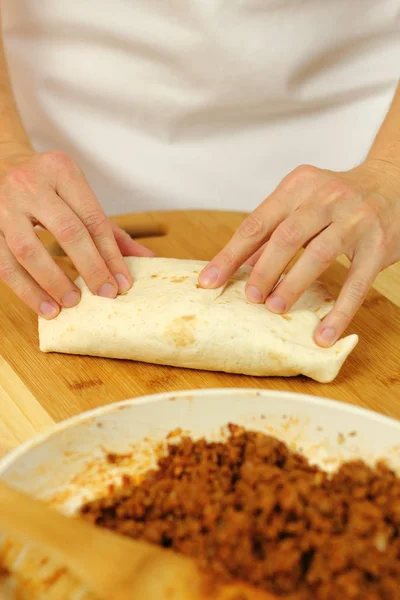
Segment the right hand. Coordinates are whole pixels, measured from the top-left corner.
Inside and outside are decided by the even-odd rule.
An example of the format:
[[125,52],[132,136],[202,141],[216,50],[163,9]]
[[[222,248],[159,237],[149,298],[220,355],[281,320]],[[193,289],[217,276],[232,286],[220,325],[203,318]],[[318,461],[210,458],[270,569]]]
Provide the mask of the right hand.
[[55,262],[36,235],[34,225],[41,225],[53,234],[60,245],[70,258],[92,293],[103,297],[114,298],[117,294],[126,292],[132,285],[132,277],[123,259],[123,255],[153,256],[152,252],[132,240],[129,235],[113,225],[103,211],[81,170],[73,160],[60,151],[34,155],[21,164],[10,169],[0,182],[0,278],[14,291],[16,295],[38,314],[48,319],[55,318],[62,307],[72,307],[79,303],[81,292]]

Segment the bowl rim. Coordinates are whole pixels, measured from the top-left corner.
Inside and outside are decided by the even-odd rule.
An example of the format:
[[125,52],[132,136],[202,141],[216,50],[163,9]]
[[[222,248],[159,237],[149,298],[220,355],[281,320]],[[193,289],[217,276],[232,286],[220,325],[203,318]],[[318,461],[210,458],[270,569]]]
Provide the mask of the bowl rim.
[[83,412],[56,423],[43,432],[24,442],[4,456],[0,461],[0,479],[6,470],[18,459],[36,447],[62,432],[78,425],[121,409],[137,405],[160,402],[173,399],[175,401],[217,395],[224,397],[228,395],[245,395],[268,398],[284,398],[294,401],[301,401],[309,405],[319,406],[323,405],[339,412],[350,414],[355,414],[379,423],[400,429],[400,420],[388,416],[373,410],[348,403],[314,395],[288,391],[258,388],[202,388],[155,393],[134,397],[100,406]]

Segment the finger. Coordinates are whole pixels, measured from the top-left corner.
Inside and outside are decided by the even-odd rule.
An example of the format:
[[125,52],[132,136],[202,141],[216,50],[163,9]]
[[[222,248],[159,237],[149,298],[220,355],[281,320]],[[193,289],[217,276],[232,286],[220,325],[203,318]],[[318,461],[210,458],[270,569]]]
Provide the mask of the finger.
[[[104,212],[81,169],[68,157],[64,156],[61,160],[65,162],[61,171],[56,171],[56,177],[55,188],[58,195],[64,200],[85,226],[109,272],[117,284],[119,294],[128,291],[132,284],[132,276],[124,260],[115,238],[111,223],[109,219]],[[114,282],[105,285],[114,286]]]
[[80,292],[77,287],[57,265],[47,251],[35,233],[32,224],[26,217],[18,220],[18,227],[7,227],[7,223],[3,223],[4,237],[12,253],[20,264],[40,286],[44,290],[58,303],[65,307],[71,307],[77,305],[80,299]]
[[[325,173],[319,180],[319,185],[314,187],[302,206],[288,216],[277,228],[271,236],[266,249],[257,262],[247,285],[246,292],[249,299],[254,302],[262,302],[271,292],[286,267],[296,255],[301,248],[311,242],[332,222],[336,201],[349,196],[349,188],[340,181],[334,180]],[[274,300],[270,299],[269,308],[279,312],[286,311],[285,305],[278,296],[274,295]],[[329,254],[331,249],[327,247],[323,252]],[[336,244],[332,239],[333,250]],[[337,230],[340,236],[344,233]],[[349,226],[350,222],[345,225]]]
[[[286,267],[304,245],[313,237],[320,232],[330,224],[330,216],[328,208],[313,206],[309,205],[299,209],[289,215],[277,228],[272,235],[264,251],[255,265],[246,287],[246,294],[249,300],[255,302],[264,302]],[[281,305],[281,311],[285,310]]]
[[149,249],[133,240],[127,232],[112,223],[112,227],[114,234],[115,239],[121,252],[123,256],[133,256],[150,257],[154,257],[155,253]]
[[76,268],[83,278],[92,293],[103,297],[114,298],[119,291],[115,280],[107,267],[87,229],[79,218],[61,198],[54,193],[50,192],[48,197],[41,203],[36,216],[42,225],[51,232],[58,241],[65,252],[71,259]]
[[338,340],[354,317],[357,311],[364,301],[370,288],[381,269],[382,260],[378,257],[379,253],[372,253],[368,250],[355,255],[347,279],[331,312],[323,319],[315,334],[315,341],[320,345],[324,347],[329,347]]
[[10,250],[3,235],[0,233],[0,278],[24,303],[38,314],[47,319],[51,319],[57,316],[60,310],[59,305],[32,278],[18,262]]
[[253,267],[257,262],[264,251],[266,247],[266,244],[262,244],[264,245],[256,252],[244,263],[245,265]]
[[321,180],[325,181],[327,175],[314,167],[304,166],[297,169],[290,174],[281,182],[273,193],[247,218],[243,222],[228,243],[218,255],[204,268],[199,277],[199,284],[203,287],[217,287],[225,283],[232,274],[267,241],[272,233],[280,223],[321,185]]
[[313,239],[307,247],[301,256],[267,299],[266,304],[269,310],[280,314],[285,312],[290,309],[293,305],[309,287],[329,266],[334,260],[344,252],[350,232],[343,232],[343,226],[333,224],[326,229]]
[[225,283],[230,276],[266,241],[273,230],[286,215],[290,208],[281,206],[279,210],[273,201],[268,208],[262,205],[248,217],[243,222],[228,243],[223,249],[205,268],[199,275],[199,284],[203,287],[217,287]]

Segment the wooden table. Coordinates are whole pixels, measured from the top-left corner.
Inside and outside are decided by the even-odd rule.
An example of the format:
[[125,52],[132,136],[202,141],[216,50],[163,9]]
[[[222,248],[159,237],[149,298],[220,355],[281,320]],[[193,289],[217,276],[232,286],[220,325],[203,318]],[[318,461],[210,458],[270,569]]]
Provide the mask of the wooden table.
[[[400,266],[394,266],[380,275],[364,306],[359,312],[350,329],[360,334],[360,343],[346,363],[337,379],[332,384],[319,384],[303,377],[291,378],[257,378],[179,369],[124,361],[39,353],[37,336],[37,324],[35,316],[18,301],[4,285],[0,285],[0,455],[57,422],[88,409],[125,398],[174,389],[190,389],[202,387],[257,387],[288,390],[325,396],[363,406],[400,418],[400,372],[399,359],[400,335]],[[115,220],[161,256],[210,259],[229,238],[243,218],[244,214],[203,211],[141,214],[122,217]],[[346,268],[337,262],[322,278],[335,295],[346,275]],[[54,255],[60,254],[59,248],[48,235],[42,237]],[[56,259],[69,273],[74,274],[67,259],[61,256]]]

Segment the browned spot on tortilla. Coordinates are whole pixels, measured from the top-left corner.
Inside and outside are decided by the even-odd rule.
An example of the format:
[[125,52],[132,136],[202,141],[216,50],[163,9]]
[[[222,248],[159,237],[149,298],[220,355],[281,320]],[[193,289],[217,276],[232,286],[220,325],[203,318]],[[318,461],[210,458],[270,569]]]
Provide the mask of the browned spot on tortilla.
[[181,317],[178,317],[171,321],[169,325],[166,329],[164,335],[166,339],[169,343],[177,348],[183,348],[189,346],[194,343],[196,339],[193,332],[194,319],[189,320]]
[[272,360],[278,363],[278,364],[282,364],[284,357],[279,353],[271,351],[272,352],[268,352],[268,357]]
[[94,379],[86,380],[68,384],[69,389],[74,390],[79,390],[88,389],[99,386],[103,385],[103,383],[100,378],[96,378]]
[[152,276],[151,274],[151,278],[158,278],[158,274],[153,274]]
[[288,321],[291,321],[292,319],[293,318],[289,315],[282,315],[282,318]]
[[326,297],[324,300],[324,302],[330,302],[334,299],[331,297]]
[[182,316],[181,319],[185,321],[192,321],[196,320],[196,316],[194,315],[184,315],[186,316]]
[[315,313],[317,313],[320,309],[322,307],[319,306],[317,307],[312,311]]
[[75,330],[75,328],[73,326],[69,326],[66,331],[70,332],[74,332]]
[[187,279],[188,279],[188,276],[175,276],[171,278],[171,282],[181,283]]
[[196,284],[196,288],[198,288],[199,290],[200,286],[199,284],[198,284]]

